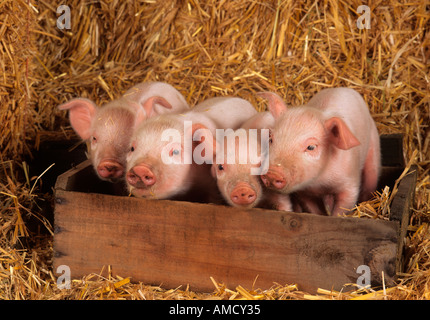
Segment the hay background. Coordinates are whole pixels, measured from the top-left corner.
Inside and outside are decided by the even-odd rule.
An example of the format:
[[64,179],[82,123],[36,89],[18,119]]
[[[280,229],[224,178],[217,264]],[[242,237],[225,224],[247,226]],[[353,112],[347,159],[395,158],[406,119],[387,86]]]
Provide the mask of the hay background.
[[[71,8],[71,30],[59,30],[56,26],[58,2],[49,0],[16,0],[0,2],[0,143],[1,147],[0,188],[0,299],[165,299],[248,298],[271,299],[312,299],[317,298],[340,299],[358,298],[369,299],[430,299],[430,231],[428,227],[430,213],[429,158],[430,82],[429,74],[430,54],[430,4],[425,0],[408,3],[376,0],[368,3],[371,10],[371,30],[359,30],[356,26],[357,8],[364,1],[269,1],[225,0],[211,1],[189,0],[167,1],[144,0],[126,1],[90,1],[68,0],[66,4]],[[302,292],[292,284],[280,284],[267,291],[249,288],[225,288],[214,279],[214,292],[205,294],[191,292],[184,287],[167,290],[143,284],[132,284],[127,279],[89,275],[85,279],[74,281],[71,290],[59,290],[56,286],[50,259],[52,254],[52,231],[29,232],[25,221],[36,219],[42,222],[42,229],[52,230],[36,200],[50,200],[52,195],[38,192],[42,179],[36,180],[24,159],[30,159],[40,141],[73,138],[65,113],[57,111],[56,106],[74,97],[81,96],[89,98],[100,104],[117,97],[134,84],[148,80],[166,81],[178,88],[192,105],[208,97],[223,95],[238,95],[253,102],[258,110],[264,110],[265,104],[253,94],[264,89],[279,92],[289,104],[300,104],[325,87],[346,86],[356,89],[364,96],[381,133],[403,132],[405,139],[404,157],[419,166],[419,177],[406,246],[407,256],[405,271],[396,287],[376,292],[336,293],[322,290],[317,297]]]

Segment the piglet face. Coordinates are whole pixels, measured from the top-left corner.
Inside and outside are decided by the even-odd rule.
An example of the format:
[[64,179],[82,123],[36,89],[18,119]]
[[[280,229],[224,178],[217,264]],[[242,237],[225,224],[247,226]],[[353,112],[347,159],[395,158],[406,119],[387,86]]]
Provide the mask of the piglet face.
[[95,105],[92,101],[82,98],[78,98],[72,100],[65,104],[59,106],[59,110],[69,110],[69,116],[71,124],[76,133],[84,140],[90,142],[90,158],[95,169],[98,175],[101,179],[114,181],[122,177],[124,173],[125,161],[125,155],[127,151],[134,124],[134,113],[125,108],[116,108],[107,106],[100,108]]
[[250,165],[240,164],[213,164],[212,171],[214,176],[216,177],[218,188],[224,198],[230,205],[238,207],[249,208],[255,207],[260,202],[262,195],[262,188],[259,180],[259,176],[254,176],[249,173],[251,169]]
[[166,199],[185,193],[189,189],[192,178],[190,177],[193,164],[189,164],[185,163],[186,152],[181,136],[176,140],[166,141],[164,134],[172,128],[168,123],[164,124],[160,121],[147,121],[144,125],[140,127],[132,138],[132,143],[127,158],[127,167],[126,180],[129,190],[134,196],[147,198]]
[[[291,108],[280,114],[271,135],[270,154],[270,165],[267,174],[262,176],[263,183],[268,187],[286,193],[292,192],[312,186],[326,170],[330,164],[336,170],[332,163],[336,163],[337,154],[358,146],[360,143],[341,119],[337,117],[332,117],[325,119],[323,113],[318,109],[303,106],[301,107]],[[337,162],[340,169],[347,164]]]
[[[223,144],[217,143],[216,162],[212,166],[212,173],[217,181],[218,188],[226,201],[233,206],[247,208],[252,208],[259,204],[263,192],[259,175],[255,174],[261,169],[262,160],[261,153],[260,135],[256,135],[252,137],[256,140],[251,142],[249,132],[243,129],[239,129],[234,132],[231,132],[224,137]],[[220,157],[221,153],[224,157]]]
[[263,183],[269,188],[277,190],[286,193],[290,193],[305,187],[310,184],[322,173],[328,161],[329,147],[326,131],[318,111],[310,110],[306,110],[303,108],[291,108],[280,116],[275,126],[271,132],[270,141],[269,164],[269,169],[267,173],[261,176]]
[[91,147],[91,160],[98,173],[99,177],[105,180],[109,180],[114,181],[123,177],[125,173],[126,159],[126,155],[129,149],[130,141],[134,124],[134,114],[125,108],[120,108],[104,109],[102,107],[92,121],[90,141]]

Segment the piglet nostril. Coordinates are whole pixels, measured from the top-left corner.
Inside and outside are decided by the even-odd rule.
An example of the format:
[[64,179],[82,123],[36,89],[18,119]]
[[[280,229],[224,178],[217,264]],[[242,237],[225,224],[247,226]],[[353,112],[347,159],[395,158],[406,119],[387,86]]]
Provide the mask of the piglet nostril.
[[233,190],[230,196],[231,201],[237,205],[247,205],[251,204],[255,201],[256,197],[256,193],[255,192],[250,186],[244,185],[240,185]]
[[156,177],[154,173],[150,170],[150,168],[143,164],[139,164],[132,168],[132,171],[137,177],[145,186],[145,187],[149,187],[155,184],[156,182]]
[[286,181],[282,175],[278,173],[273,171],[269,171],[266,175],[262,176],[261,177],[262,180],[266,187],[268,187],[272,186],[278,189],[281,189],[285,187],[286,183]]
[[126,176],[126,178],[129,183],[129,184],[134,185],[138,182],[139,179],[133,172],[129,171]]
[[113,178],[117,178],[121,177],[124,173],[124,169],[122,165],[118,162],[114,160],[102,160],[97,167],[97,171],[100,177],[108,179]]

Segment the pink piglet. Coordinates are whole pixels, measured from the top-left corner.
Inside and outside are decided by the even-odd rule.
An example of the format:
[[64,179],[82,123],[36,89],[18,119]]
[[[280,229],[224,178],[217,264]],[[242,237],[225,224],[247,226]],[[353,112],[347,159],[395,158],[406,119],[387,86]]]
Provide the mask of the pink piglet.
[[[269,109],[275,119],[275,124],[271,132],[269,171],[261,177],[266,186],[281,193],[287,194],[296,192],[310,198],[318,197],[322,199],[325,207],[330,211],[331,215],[337,216],[353,208],[357,201],[367,200],[376,189],[380,170],[380,148],[378,131],[367,106],[361,95],[353,89],[345,88],[334,88],[323,90],[314,96],[306,105],[297,107],[287,107],[281,98],[275,93],[265,92],[258,95],[267,99]],[[310,210],[320,214],[320,206],[310,206]]]

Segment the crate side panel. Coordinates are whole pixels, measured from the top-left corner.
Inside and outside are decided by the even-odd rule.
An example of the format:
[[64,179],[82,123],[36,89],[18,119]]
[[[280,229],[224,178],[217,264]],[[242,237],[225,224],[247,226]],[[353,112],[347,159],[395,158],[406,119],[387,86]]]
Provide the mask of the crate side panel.
[[192,289],[213,291],[209,276],[232,287],[240,284],[251,287],[257,275],[256,287],[268,288],[275,283],[298,283],[301,289],[312,291],[319,287],[340,289],[344,283],[357,281],[356,268],[363,264],[369,265],[378,273],[385,270],[386,280],[393,276],[391,263],[397,244],[397,224],[392,222],[324,217],[312,215],[260,210],[241,210],[219,206],[167,201],[154,201],[122,197],[59,191],[56,209],[56,231],[54,245],[54,267],[63,264],[69,266],[74,277],[100,271],[103,266],[111,265],[113,272],[122,276],[130,276],[136,281],[171,287],[190,284]]
[[103,266],[111,265],[113,273],[123,276],[131,276],[133,281],[170,287],[189,284],[192,290],[210,291],[214,289],[210,280],[211,276],[230,287],[239,285],[251,287],[257,275],[256,287],[269,288],[275,283],[297,283],[301,290],[314,291],[319,287],[340,289],[347,282],[355,283],[360,275],[356,273],[357,266],[367,264],[375,275],[385,272],[385,280],[389,281],[394,276],[393,263],[395,259],[398,237],[398,223],[347,218],[322,217],[313,215],[260,210],[245,210],[213,205],[168,201],[155,201],[132,198],[70,192],[58,190],[55,214],[54,267],[63,264],[70,266],[73,277],[79,277],[94,272],[100,272]]

